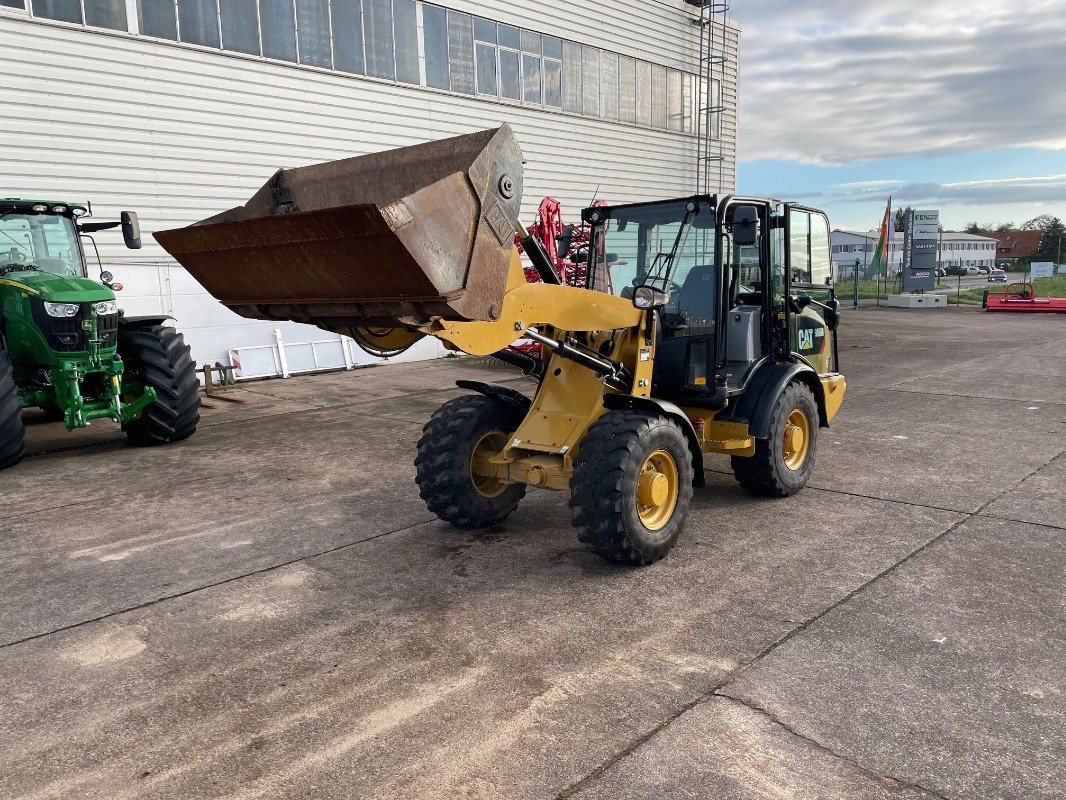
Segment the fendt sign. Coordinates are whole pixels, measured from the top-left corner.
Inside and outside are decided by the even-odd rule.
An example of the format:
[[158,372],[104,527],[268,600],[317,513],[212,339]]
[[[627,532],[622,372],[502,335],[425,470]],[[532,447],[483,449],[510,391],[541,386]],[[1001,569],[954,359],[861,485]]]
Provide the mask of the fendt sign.
[[938,259],[939,225],[939,210],[912,210],[907,216],[905,223],[904,256],[902,279],[902,292],[928,291],[935,289],[936,277],[935,273]]

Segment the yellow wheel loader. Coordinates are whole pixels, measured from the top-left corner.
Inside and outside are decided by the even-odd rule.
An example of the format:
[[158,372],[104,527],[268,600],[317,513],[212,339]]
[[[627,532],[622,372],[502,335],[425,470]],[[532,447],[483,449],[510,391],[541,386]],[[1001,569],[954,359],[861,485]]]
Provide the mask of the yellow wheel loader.
[[[573,521],[585,546],[605,559],[635,565],[651,564],[669,552],[683,529],[694,487],[703,484],[705,453],[728,454],[740,485],[754,494],[782,497],[804,488],[815,462],[819,429],[828,426],[845,395],[834,331],[840,318],[830,278],[829,226],[824,213],[795,204],[737,196],[701,196],[584,210],[584,221],[591,226],[587,289],[562,285],[541,245],[521,228],[522,155],[510,126],[372,155],[279,171],[246,204],[185,228],[156,233],[157,240],[226,306],[249,318],[306,322],[350,336],[377,356],[399,352],[429,335],[453,350],[477,356],[494,355],[537,379],[532,400],[509,386],[460,380],[472,394],[445,402],[425,426],[416,458],[418,487],[430,511],[456,526],[475,528],[499,523],[515,510],[528,486],[569,492]],[[515,231],[544,282],[527,284],[514,243]],[[507,348],[520,337],[542,344],[539,359]]]

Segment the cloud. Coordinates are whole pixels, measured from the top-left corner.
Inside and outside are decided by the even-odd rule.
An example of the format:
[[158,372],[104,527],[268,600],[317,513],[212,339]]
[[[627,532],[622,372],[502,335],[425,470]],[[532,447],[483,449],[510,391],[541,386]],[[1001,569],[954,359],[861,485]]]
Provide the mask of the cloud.
[[890,4],[868,0],[833,0],[803,4],[790,0],[769,0],[733,7],[741,25],[741,159],[769,158],[820,164],[837,164],[902,156],[931,156],[1019,146],[1066,150],[1066,81],[1063,70],[1066,17],[1062,0],[1036,0],[1023,4],[970,0],[963,6],[955,0],[899,0]]
[[1066,174],[1058,175],[944,183],[881,180],[836,184],[825,190],[798,193],[804,197],[817,195],[829,198],[836,203],[855,203],[877,200],[883,202],[886,195],[892,195],[894,205],[925,204],[935,207],[961,204],[968,206],[995,206],[1012,203],[1031,203],[1036,196],[1044,203],[1066,202]]

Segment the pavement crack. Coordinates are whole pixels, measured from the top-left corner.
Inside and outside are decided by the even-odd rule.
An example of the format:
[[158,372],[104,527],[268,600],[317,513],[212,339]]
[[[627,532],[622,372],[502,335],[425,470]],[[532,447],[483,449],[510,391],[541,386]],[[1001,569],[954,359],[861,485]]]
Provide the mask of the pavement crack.
[[[961,518],[930,539],[798,625],[765,646],[751,659],[729,671],[722,679],[692,700],[682,705],[670,716],[651,729],[636,737],[582,778],[569,786],[557,795],[557,800],[568,800],[595,782],[611,767],[653,739],[673,722],[697,706],[715,697],[732,697],[721,692],[748,669],[838,608],[842,606],[877,582],[935,545],[968,521],[979,515],[994,502],[1015,489],[1026,480],[1062,456],[1065,452],[1060,452],[996,494],[973,512],[956,512]],[[914,784],[909,784],[939,800],[949,800],[946,797]],[[901,502],[882,498],[869,498],[888,503]]]
[[428,516],[413,523],[354,541],[345,543],[326,549],[206,584],[159,597],[131,606],[113,611],[16,640],[0,643],[0,650],[35,641],[52,635],[77,629],[98,622],[114,618],[124,614],[151,607],[175,599],[189,596],[205,590],[227,585],[250,577],[265,574],[284,567],[329,555],[391,535],[415,528],[433,521],[437,518]]
[[763,716],[771,722],[793,736],[836,759],[848,765],[879,783],[889,781],[901,788],[917,791],[937,800],[950,800],[946,795],[917,783],[903,779],[893,775],[882,774],[867,767],[853,758],[838,752],[809,735],[801,732],[775,715],[769,710],[748,699],[716,691],[712,694],[714,698],[736,703]]

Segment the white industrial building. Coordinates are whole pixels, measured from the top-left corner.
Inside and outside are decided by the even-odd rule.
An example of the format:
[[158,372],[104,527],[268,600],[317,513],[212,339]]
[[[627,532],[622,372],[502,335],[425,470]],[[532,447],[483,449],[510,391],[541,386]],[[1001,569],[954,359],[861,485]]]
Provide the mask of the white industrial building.
[[[852,278],[857,263],[860,276],[872,276],[874,254],[879,238],[879,230],[863,231],[836,229],[831,232],[831,245],[834,273],[837,279]],[[997,241],[990,237],[945,231],[940,236],[938,265],[945,268],[950,266],[975,267],[995,267]],[[888,264],[890,274],[897,274],[902,268],[904,233],[894,232],[890,241]]]
[[[0,195],[91,201],[95,218],[115,218],[123,208],[139,211],[145,249],[127,252],[116,233],[95,235],[104,264],[127,287],[120,298],[129,314],[172,313],[200,362],[225,362],[235,348],[261,372],[277,371],[276,338],[281,335],[291,371],[370,360],[333,335],[309,327],[244,320],[224,309],[156,245],[149,232],[184,225],[245,201],[277,169],[383,150],[511,123],[526,155],[524,219],[530,223],[539,200],[549,194],[561,199],[570,220],[596,196],[618,203],[692,193],[701,162],[711,177],[709,192],[735,190],[738,25],[719,16],[709,28],[711,44],[701,51],[700,0],[552,0],[531,4],[503,0],[423,2],[419,0],[0,0],[0,48],[6,65],[0,83],[5,161]],[[419,345],[409,357],[438,355],[436,340]]]

